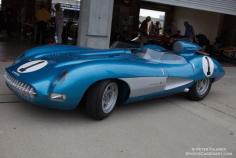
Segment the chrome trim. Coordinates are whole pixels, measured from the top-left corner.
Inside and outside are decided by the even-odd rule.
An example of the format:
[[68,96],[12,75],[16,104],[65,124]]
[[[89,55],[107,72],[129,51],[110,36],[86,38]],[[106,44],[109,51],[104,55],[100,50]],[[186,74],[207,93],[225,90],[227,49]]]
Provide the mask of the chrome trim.
[[51,94],[50,95],[50,100],[55,101],[65,101],[66,99],[66,95],[63,94],[53,93]]
[[5,73],[4,76],[5,79],[7,84],[12,90],[16,92],[21,96],[28,98],[33,98],[35,97],[37,93],[35,92],[34,88],[29,85],[24,83],[20,81],[19,81],[7,73]]
[[184,91],[186,93],[187,93],[191,90],[189,88],[185,88]]

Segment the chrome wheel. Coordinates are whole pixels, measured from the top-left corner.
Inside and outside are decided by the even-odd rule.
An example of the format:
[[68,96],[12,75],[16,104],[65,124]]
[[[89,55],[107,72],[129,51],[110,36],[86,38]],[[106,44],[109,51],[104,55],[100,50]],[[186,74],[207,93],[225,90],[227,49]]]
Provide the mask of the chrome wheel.
[[208,78],[205,79],[197,81],[196,86],[196,90],[198,94],[198,95],[202,96],[206,94],[210,85],[210,79]]
[[103,112],[108,114],[109,113],[112,111],[116,103],[118,96],[118,87],[116,83],[112,82],[108,84],[105,89],[102,96],[102,108]]

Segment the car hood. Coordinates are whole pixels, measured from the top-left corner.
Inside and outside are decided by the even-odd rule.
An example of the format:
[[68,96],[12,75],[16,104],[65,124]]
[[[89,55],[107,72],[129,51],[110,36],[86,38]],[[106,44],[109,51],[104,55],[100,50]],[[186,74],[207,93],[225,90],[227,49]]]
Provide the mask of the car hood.
[[[85,62],[107,60],[109,61],[114,60],[123,60],[129,58],[132,56],[129,50],[121,49],[112,49],[106,50],[98,49],[82,48],[74,46],[44,46],[42,47],[37,47],[30,50],[26,52],[22,55],[18,57],[15,63],[6,69],[8,73],[9,73],[18,78],[29,78],[36,80],[43,74],[44,77],[49,76],[53,74],[57,74],[66,69],[67,70],[75,68],[81,65],[80,64]],[[28,70],[20,72],[21,68],[26,69]],[[35,68],[38,70],[31,71]],[[29,69],[30,73],[27,73]],[[38,68],[41,66],[43,68]]]
[[34,48],[27,51],[17,58],[17,62],[20,62],[26,60],[36,60],[40,59],[53,61],[58,62],[63,62],[79,60],[92,59],[104,58],[108,57],[112,57],[130,54],[130,50],[118,49],[97,49],[85,48],[74,46],[60,45],[56,45],[54,46],[43,46]]

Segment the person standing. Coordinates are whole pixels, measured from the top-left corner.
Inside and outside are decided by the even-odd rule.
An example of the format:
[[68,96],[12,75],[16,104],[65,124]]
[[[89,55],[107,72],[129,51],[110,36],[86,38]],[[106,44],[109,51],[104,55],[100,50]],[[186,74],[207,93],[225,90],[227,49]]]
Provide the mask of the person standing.
[[151,21],[151,17],[150,16],[146,17],[146,19],[141,23],[140,30],[141,36],[147,36],[149,33],[149,22]]
[[160,30],[162,29],[160,25],[160,22],[158,21],[156,21],[156,24],[154,26],[155,33],[156,35],[160,35]]
[[186,21],[184,22],[185,30],[185,35],[183,35],[192,41],[195,41],[195,32],[193,26],[189,24],[190,23]]
[[60,3],[56,3],[58,4],[55,4],[56,14],[55,18],[56,30],[56,42],[61,44],[62,42],[62,36],[64,24],[64,14],[61,7]]
[[49,21],[51,18],[49,11],[47,10],[44,4],[41,4],[39,9],[36,12],[36,43],[41,44],[43,44],[45,41],[45,33],[47,29],[47,25]]

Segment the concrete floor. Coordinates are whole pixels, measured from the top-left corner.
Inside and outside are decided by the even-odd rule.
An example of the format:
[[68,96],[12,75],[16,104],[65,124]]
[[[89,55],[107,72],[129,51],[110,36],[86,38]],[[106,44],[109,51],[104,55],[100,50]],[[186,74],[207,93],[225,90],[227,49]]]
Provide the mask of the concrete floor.
[[[192,157],[190,156],[185,156],[185,152],[192,152],[192,148],[200,147],[203,148],[226,148],[227,152],[233,156],[221,156],[223,157],[236,158],[236,104],[235,100],[236,86],[236,68],[226,68],[226,76],[220,81],[214,84],[211,92],[207,98],[200,102],[192,102],[179,95],[150,101],[126,105],[117,107],[112,116],[103,121],[98,122],[90,119],[86,116],[82,110],[68,111],[60,111],[41,108],[31,105],[20,100],[9,91],[4,84],[3,77],[3,69],[10,63],[0,62],[0,158],[73,158],[77,157],[86,158],[109,158],[113,157],[146,158],[175,158]],[[220,156],[207,156],[216,158]],[[195,158],[200,156],[191,156]]]

